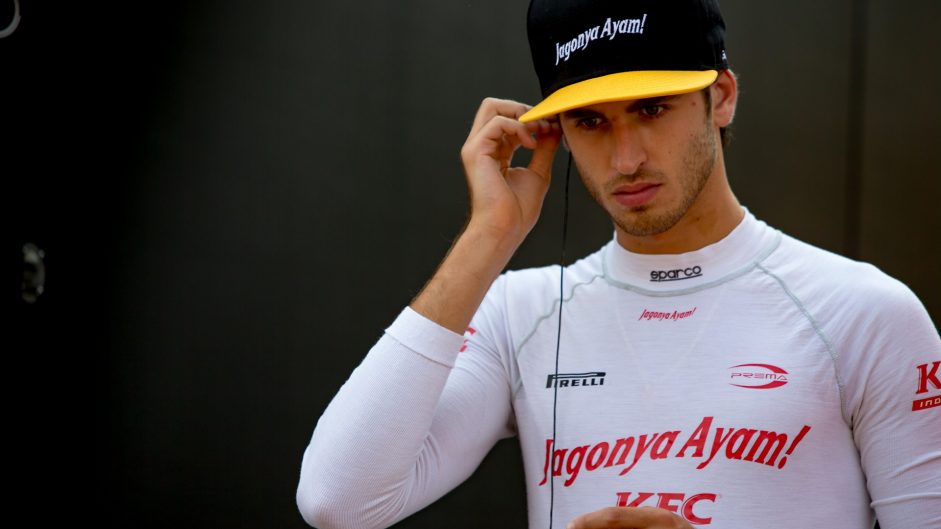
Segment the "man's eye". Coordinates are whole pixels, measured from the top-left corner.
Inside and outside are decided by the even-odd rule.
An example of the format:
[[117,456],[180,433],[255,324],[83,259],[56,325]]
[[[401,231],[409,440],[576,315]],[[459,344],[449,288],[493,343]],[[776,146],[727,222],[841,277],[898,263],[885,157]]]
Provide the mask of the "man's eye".
[[601,119],[598,117],[586,117],[578,120],[576,124],[579,128],[588,129],[592,129],[596,128],[601,125]]
[[642,107],[640,111],[643,116],[651,118],[658,117],[663,114],[666,109],[665,105],[647,105],[649,106]]

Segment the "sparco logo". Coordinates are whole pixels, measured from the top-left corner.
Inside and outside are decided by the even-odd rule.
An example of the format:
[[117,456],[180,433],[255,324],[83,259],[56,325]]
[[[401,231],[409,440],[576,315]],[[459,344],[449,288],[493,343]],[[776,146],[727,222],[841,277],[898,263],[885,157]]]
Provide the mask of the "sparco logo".
[[651,282],[659,282],[683,280],[702,276],[702,269],[699,265],[683,269],[663,270],[653,270],[650,272]]
[[566,387],[599,386],[604,385],[605,372],[590,372],[586,373],[551,374],[547,376],[547,381],[546,388],[551,388],[555,385],[561,388]]
[[730,384],[734,386],[753,389],[770,389],[783,386],[788,383],[787,371],[779,367],[769,364],[754,363],[752,364],[742,364],[730,367],[732,371],[730,378]]
[[713,493],[701,493],[687,496],[684,492],[663,492],[659,493],[647,492],[638,492],[632,498],[632,492],[617,492],[617,507],[626,507],[655,506],[679,514],[690,523],[696,525],[706,525],[711,523],[713,517],[706,517],[705,513],[710,508],[696,505],[701,502],[715,503],[718,495]]

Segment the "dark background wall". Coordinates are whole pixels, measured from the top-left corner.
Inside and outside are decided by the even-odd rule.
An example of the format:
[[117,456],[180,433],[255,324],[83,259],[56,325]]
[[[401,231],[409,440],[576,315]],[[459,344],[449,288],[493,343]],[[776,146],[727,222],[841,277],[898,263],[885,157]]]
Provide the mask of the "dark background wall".
[[[428,278],[462,223],[467,205],[458,152],[480,99],[490,94],[533,102],[539,96],[525,41],[525,2],[362,1],[350,4],[301,1],[272,2],[191,2],[62,3],[23,2],[20,28],[0,42],[3,209],[4,307],[12,316],[4,327],[6,441],[11,510],[41,520],[89,520],[108,527],[303,527],[292,500],[302,451],[323,408],[381,332]],[[734,144],[727,153],[730,176],[740,200],[765,221],[813,244],[874,263],[911,286],[938,322],[941,314],[939,179],[941,105],[936,24],[941,8],[935,0],[765,3],[725,0],[729,54],[742,86]],[[402,523],[401,527],[524,527],[526,514],[517,446],[502,442],[474,478],[435,506]],[[612,229],[579,186],[574,186],[569,256],[587,254],[610,238]],[[560,186],[554,186],[540,224],[511,264],[518,267],[554,262],[559,246]],[[47,290],[33,306],[20,301],[21,246],[31,241],[46,253]]]

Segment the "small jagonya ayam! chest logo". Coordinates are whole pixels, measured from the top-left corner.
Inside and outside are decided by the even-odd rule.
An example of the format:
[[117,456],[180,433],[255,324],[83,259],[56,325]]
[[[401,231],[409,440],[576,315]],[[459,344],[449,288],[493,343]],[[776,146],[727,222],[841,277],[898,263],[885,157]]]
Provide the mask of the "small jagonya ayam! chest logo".
[[747,363],[730,367],[730,384],[737,387],[752,389],[771,389],[783,386],[788,383],[788,372],[782,368],[774,365],[761,363]]

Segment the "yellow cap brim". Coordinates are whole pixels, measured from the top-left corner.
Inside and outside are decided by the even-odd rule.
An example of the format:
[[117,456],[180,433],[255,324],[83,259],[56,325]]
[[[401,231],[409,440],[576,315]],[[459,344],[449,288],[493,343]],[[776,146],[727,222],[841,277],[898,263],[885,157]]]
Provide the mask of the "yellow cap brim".
[[633,71],[617,73],[590,79],[566,86],[554,92],[519,118],[520,122],[528,122],[552,116],[573,109],[600,103],[648,98],[687,93],[702,89],[714,82],[719,74],[715,69],[705,71]]

